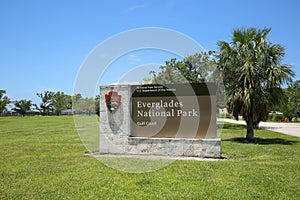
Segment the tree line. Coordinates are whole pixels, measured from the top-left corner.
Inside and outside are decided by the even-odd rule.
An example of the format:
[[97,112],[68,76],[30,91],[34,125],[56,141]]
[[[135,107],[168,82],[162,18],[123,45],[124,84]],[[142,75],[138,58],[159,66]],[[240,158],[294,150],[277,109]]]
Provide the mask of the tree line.
[[[61,115],[64,110],[71,114],[99,114],[99,99],[100,99],[99,95],[94,98],[89,97],[84,98],[81,94],[76,94],[72,96],[60,91],[55,92],[49,91],[45,91],[42,93],[35,93],[41,99],[41,103],[37,104],[33,103],[32,100],[23,99],[19,100],[10,100],[6,95],[6,90],[0,90],[0,114],[4,113],[8,113],[7,105],[11,104],[14,106],[11,110],[23,116],[30,113],[36,113],[43,116],[50,115]],[[76,110],[72,109],[76,106]]]

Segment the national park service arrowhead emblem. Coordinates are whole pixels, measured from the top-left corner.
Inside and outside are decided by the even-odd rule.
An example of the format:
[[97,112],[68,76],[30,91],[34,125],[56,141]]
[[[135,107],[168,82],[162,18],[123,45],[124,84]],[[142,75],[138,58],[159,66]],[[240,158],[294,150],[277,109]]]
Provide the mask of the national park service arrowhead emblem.
[[107,93],[109,94],[105,94],[105,98],[107,107],[108,109],[111,113],[115,113],[118,109],[121,104],[121,95],[117,94],[119,93],[115,91],[111,91],[109,92]]

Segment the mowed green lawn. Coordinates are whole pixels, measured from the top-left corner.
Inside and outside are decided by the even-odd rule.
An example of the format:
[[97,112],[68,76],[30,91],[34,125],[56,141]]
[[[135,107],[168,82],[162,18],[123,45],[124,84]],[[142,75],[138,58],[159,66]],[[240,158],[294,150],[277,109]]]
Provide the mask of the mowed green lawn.
[[53,117],[0,117],[0,150],[1,154],[0,167],[0,199],[277,199],[300,199],[300,138],[288,136],[273,132],[262,130],[256,130],[257,144],[244,143],[245,127],[239,125],[225,124],[222,134],[222,144],[223,156],[227,158],[219,161],[176,161],[164,168],[153,172],[136,174],[122,172],[109,168],[91,156],[85,155],[86,150],[80,140],[74,127],[73,118],[67,116]]

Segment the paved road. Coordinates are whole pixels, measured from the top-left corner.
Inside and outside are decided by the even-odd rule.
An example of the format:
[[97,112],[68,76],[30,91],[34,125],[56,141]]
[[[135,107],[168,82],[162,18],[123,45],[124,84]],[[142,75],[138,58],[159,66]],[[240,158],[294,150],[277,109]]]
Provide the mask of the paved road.
[[[300,137],[300,123],[284,123],[266,122],[260,122],[259,127],[265,129],[274,131],[289,135]],[[245,121],[241,120],[237,121],[233,119],[224,119],[225,122],[241,124],[246,124]]]

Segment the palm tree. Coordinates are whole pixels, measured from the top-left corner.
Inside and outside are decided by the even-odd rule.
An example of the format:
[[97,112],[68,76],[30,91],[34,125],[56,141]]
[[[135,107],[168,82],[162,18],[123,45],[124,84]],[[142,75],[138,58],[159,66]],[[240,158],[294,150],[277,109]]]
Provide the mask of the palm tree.
[[285,49],[280,45],[269,42],[267,37],[271,30],[270,28],[259,29],[253,28],[246,29],[234,29],[232,37],[232,41],[228,43],[224,41],[218,41],[219,52],[217,56],[219,68],[221,72],[226,91],[226,97],[229,110],[232,111],[234,117],[238,119],[238,115],[242,115],[247,124],[246,140],[254,141],[254,128],[258,126],[259,122],[267,119],[270,109],[281,102],[283,94],[282,85],[288,82],[294,76],[294,72],[290,69],[289,65],[281,64],[282,59],[285,54]]

